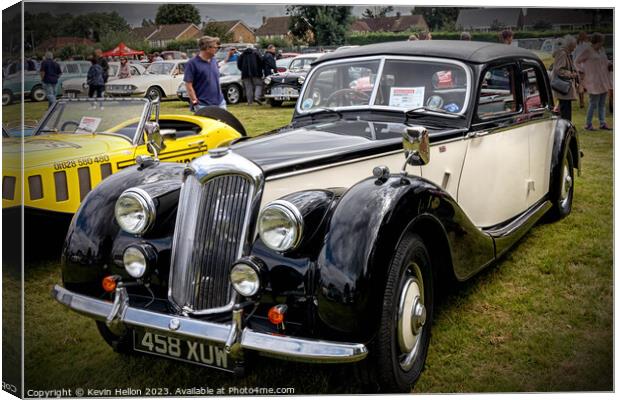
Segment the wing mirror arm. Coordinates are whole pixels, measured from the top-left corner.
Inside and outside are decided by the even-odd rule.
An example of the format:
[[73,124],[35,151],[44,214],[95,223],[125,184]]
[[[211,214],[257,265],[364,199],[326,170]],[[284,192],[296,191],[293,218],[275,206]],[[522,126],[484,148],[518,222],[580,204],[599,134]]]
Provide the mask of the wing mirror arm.
[[163,135],[161,134],[160,129],[158,122],[146,122],[145,125],[145,130],[147,138],[147,143],[146,143],[148,151],[153,154],[155,160],[158,160],[158,155],[165,147]]
[[403,135],[403,148],[405,152],[405,156],[406,160],[402,168],[401,173],[403,176],[407,176],[406,169],[407,165],[426,165],[430,160],[430,150],[428,130],[421,126],[415,126],[411,127],[407,127]]

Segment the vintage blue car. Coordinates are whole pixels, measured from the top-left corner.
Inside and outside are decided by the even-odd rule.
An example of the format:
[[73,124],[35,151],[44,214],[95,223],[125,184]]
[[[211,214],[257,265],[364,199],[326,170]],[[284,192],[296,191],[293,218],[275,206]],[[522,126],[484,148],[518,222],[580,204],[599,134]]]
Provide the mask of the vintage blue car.
[[[414,41],[363,46],[324,55],[315,62],[302,87],[290,126],[255,138],[242,138],[228,148],[213,150],[185,165],[159,162],[153,156],[106,179],[86,196],[70,227],[63,250],[62,283],[53,289],[53,297],[66,307],[95,319],[103,339],[117,351],[146,353],[230,371],[243,369],[248,353],[314,363],[356,363],[363,375],[384,392],[409,392],[421,374],[427,357],[438,286],[467,279],[498,260],[542,217],[555,221],[571,214],[576,173],[582,163],[576,127],[554,114],[552,93],[544,65],[532,52],[510,46],[477,42],[443,41]],[[151,125],[148,141],[154,152],[162,143],[161,134]]]

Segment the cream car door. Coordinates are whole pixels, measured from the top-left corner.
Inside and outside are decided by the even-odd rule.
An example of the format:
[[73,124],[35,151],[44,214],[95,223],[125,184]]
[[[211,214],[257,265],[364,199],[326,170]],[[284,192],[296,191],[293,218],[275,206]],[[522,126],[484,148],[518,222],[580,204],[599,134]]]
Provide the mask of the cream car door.
[[467,141],[467,149],[458,190],[458,202],[472,222],[481,228],[494,226],[510,219],[527,209],[528,205],[528,192],[531,188],[529,150],[530,128],[525,124],[519,122],[523,117],[523,106],[518,102],[520,91],[516,65],[510,64],[488,69],[479,88],[477,111],[477,123],[473,125]]

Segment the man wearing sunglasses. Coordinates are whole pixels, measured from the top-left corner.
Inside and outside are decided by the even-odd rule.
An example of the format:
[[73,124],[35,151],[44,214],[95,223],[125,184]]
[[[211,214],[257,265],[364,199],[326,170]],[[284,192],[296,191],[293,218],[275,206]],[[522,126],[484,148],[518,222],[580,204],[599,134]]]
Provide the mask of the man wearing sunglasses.
[[226,103],[220,88],[219,71],[217,60],[214,56],[219,48],[219,38],[215,37],[205,36],[200,39],[198,43],[200,51],[197,55],[189,60],[185,66],[184,79],[190,101],[190,110],[194,112],[207,106],[218,106],[226,110]]

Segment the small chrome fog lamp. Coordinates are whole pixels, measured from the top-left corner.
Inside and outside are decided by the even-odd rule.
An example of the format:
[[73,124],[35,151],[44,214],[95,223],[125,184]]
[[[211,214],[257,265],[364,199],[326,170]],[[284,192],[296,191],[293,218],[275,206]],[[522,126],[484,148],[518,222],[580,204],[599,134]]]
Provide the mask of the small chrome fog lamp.
[[148,266],[147,258],[148,258],[143,249],[139,247],[135,246],[130,246],[125,249],[123,256],[123,263],[125,268],[129,275],[135,278],[141,278],[144,274]]
[[243,258],[234,263],[230,270],[230,280],[232,285],[236,292],[245,297],[251,297],[256,295],[261,288],[261,267],[258,261],[251,258]]

